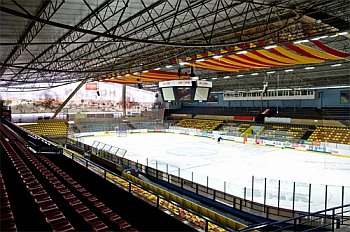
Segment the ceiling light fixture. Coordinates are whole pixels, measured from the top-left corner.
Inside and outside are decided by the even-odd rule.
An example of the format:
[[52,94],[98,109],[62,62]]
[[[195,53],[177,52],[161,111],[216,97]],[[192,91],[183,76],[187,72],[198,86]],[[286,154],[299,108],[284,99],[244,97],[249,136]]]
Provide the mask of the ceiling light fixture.
[[236,76],[238,77],[243,77],[244,75],[243,74],[239,74],[239,75]]
[[271,74],[275,73],[275,71],[268,71],[267,74]]
[[217,55],[213,56],[214,59],[218,59],[222,57],[221,55]]
[[240,51],[235,54],[246,54],[248,52],[246,51]]
[[222,78],[226,79],[230,78],[230,76],[225,76]]
[[253,76],[260,74],[258,73],[254,73],[250,74]]
[[277,45],[271,45],[264,47],[264,49],[269,49],[277,47]]
[[202,62],[206,60],[204,59],[200,59],[196,60],[196,62]]
[[171,65],[166,65],[166,68],[170,68],[174,66]]
[[332,67],[338,67],[342,65],[343,64],[337,63],[339,64],[334,64],[330,66]]
[[310,39],[313,40],[318,40],[323,39],[328,37],[330,36],[325,35],[323,36],[317,37]]
[[190,63],[186,62],[181,62],[178,64],[182,65],[186,65]]
[[310,70],[316,68],[314,67],[305,67],[306,70]]
[[294,44],[305,43],[306,42],[310,42],[308,41],[310,40],[307,39],[303,40],[295,41]]
[[295,70],[292,69],[289,69],[285,70],[285,72],[291,72]]

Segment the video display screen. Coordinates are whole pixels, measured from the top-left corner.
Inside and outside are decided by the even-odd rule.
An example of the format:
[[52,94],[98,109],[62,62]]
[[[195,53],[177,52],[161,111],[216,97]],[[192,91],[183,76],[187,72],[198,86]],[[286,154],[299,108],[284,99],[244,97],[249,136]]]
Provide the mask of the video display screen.
[[175,97],[174,92],[172,87],[169,87],[165,88],[161,88],[163,97],[164,102],[165,101],[174,101],[175,99]]
[[178,100],[181,101],[190,101],[191,99],[191,88],[187,87],[179,87],[177,88]]
[[197,87],[195,93],[194,100],[197,101],[197,100],[200,101],[207,101],[208,99],[209,92],[209,88],[207,88]]

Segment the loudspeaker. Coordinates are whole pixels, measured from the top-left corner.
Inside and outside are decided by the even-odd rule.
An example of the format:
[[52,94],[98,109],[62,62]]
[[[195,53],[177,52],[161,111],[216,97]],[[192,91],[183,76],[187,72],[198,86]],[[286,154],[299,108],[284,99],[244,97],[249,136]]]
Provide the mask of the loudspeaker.
[[137,85],[139,89],[142,89],[143,88],[142,84],[142,80],[139,78],[137,78]]
[[192,65],[191,70],[190,77],[193,78],[191,77],[195,77],[194,69]]
[[98,91],[96,92],[97,96],[100,96],[100,92]]
[[155,93],[155,98],[158,98],[158,93]]
[[268,89],[268,82],[263,82],[263,93],[266,94]]

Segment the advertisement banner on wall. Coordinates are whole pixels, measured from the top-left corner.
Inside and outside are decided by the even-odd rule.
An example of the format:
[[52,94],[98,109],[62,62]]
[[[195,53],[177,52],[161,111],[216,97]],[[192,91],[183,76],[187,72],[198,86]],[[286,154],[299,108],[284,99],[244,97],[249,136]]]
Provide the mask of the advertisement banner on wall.
[[300,145],[296,143],[292,143],[292,148],[298,148],[299,146]]
[[288,141],[284,141],[286,142],[283,142],[283,146],[287,148],[293,148],[292,145],[292,143]]
[[326,152],[333,154],[339,154],[339,150],[334,148],[326,148]]
[[271,117],[266,117],[264,119],[266,124],[267,123],[285,123],[290,124],[291,122],[291,118],[287,118]]
[[325,147],[317,146],[313,146],[313,151],[320,152],[326,152],[326,148]]
[[263,144],[269,146],[275,146],[276,141],[263,140]]
[[233,140],[237,142],[244,143],[246,138],[240,137],[233,137]]
[[194,132],[193,135],[196,136],[204,136],[203,133],[199,132]]
[[350,151],[350,145],[346,144],[337,144],[337,148],[340,149],[349,151],[349,153],[350,155],[350,153],[349,149]]
[[275,146],[280,147],[284,147],[284,142],[276,141],[275,142]]
[[[82,111],[100,112],[102,108],[106,112],[121,112],[123,108],[123,98],[122,94],[123,90],[123,85],[114,83],[92,82],[85,84],[85,88],[80,88],[69,101],[66,106],[70,113]],[[64,102],[70,94],[75,91],[78,86],[77,82],[72,84],[66,85],[40,91],[30,92],[9,92],[1,93],[3,99],[12,109],[12,113],[47,113],[54,112],[62,102]],[[152,107],[156,100],[154,92],[148,91],[130,86],[126,86],[125,100],[126,108],[129,109],[148,109]]]
[[304,151],[308,149],[310,147],[308,145],[302,144],[298,144],[298,146],[296,146],[296,149],[299,150],[304,150]]
[[247,138],[246,143],[249,144],[256,144],[256,140],[253,138]]
[[221,136],[223,140],[227,140],[234,141],[234,137],[232,136],[221,135]]
[[85,90],[98,90],[98,82],[93,82],[85,84]]

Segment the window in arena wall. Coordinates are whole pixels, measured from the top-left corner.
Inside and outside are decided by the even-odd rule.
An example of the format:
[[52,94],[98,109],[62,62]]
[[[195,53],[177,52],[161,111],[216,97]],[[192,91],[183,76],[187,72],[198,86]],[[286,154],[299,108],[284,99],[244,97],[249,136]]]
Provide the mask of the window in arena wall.
[[350,90],[343,90],[345,91],[340,91],[340,103],[347,104],[349,103],[350,95]]

